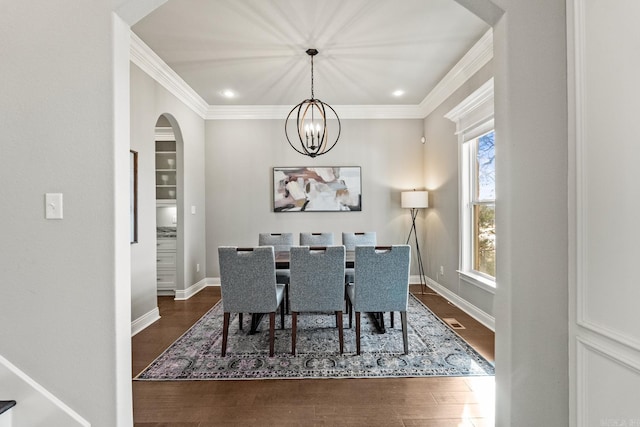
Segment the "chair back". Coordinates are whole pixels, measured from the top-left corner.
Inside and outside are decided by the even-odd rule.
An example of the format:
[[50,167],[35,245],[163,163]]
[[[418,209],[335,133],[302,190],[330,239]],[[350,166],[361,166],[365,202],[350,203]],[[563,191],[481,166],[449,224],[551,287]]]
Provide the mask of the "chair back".
[[293,233],[259,233],[259,239],[258,246],[273,246],[275,251],[288,251],[294,243]]
[[225,312],[267,313],[276,311],[278,305],[276,292],[275,260],[273,247],[240,248],[234,247],[218,247],[219,257],[221,288],[223,308]]
[[319,248],[311,248],[307,246],[297,247],[291,247],[290,264],[291,277],[289,295],[291,312],[306,312],[342,311],[344,306],[344,280],[345,246],[331,246]]
[[355,293],[354,310],[360,312],[375,312],[406,311],[408,302],[409,278],[409,271],[411,250],[409,245],[394,245],[385,247],[359,246],[355,248]]
[[333,233],[312,233],[304,232],[299,234],[300,246],[327,246],[334,245],[334,238]]
[[348,251],[353,251],[355,248],[355,246],[376,246],[376,232],[342,232],[342,243]]

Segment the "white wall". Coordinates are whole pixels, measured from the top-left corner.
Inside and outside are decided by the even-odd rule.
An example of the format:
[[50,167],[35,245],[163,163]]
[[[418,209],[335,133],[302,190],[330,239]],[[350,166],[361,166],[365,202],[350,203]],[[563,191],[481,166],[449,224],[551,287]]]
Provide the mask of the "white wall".
[[[207,277],[219,277],[217,247],[221,245],[257,246],[259,232],[291,232],[298,233],[303,231],[318,232],[333,232],[336,244],[340,244],[342,231],[376,231],[380,244],[405,244],[411,220],[408,211],[400,208],[400,191],[421,187],[423,182],[422,165],[422,120],[344,120],[340,140],[330,153],[314,159],[297,154],[288,144],[284,136],[283,120],[210,120],[206,124],[207,261]],[[272,169],[276,166],[360,166],[362,174],[362,212],[310,213],[274,213],[272,209]]]
[[[205,252],[204,133],[204,120],[195,113],[135,65],[131,64],[131,148],[139,152],[138,164],[139,190],[139,238],[137,244],[132,245],[131,261],[132,275],[132,319],[137,319],[153,310],[157,307],[156,289],[156,211],[155,188],[155,125],[161,113],[170,116],[178,144],[182,144],[182,162],[183,180],[178,192],[178,206],[183,206],[178,211],[178,227],[183,253],[178,270],[179,276],[177,290],[183,290],[203,279],[206,265]],[[201,265],[201,271],[196,273],[196,263]],[[196,214],[191,213],[191,206],[195,206]]]

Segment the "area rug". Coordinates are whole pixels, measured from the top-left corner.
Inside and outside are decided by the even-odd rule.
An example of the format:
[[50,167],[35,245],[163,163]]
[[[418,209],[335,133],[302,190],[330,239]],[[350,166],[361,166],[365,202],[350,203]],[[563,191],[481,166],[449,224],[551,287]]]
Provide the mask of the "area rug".
[[[481,376],[494,375],[495,368],[414,296],[410,294],[408,316],[409,355],[404,355],[399,313],[396,314],[395,328],[389,327],[389,314],[386,315],[386,333],[378,333],[368,316],[362,316],[361,355],[355,355],[355,329],[348,329],[348,317],[344,315],[344,355],[339,354],[338,337],[334,314],[302,314],[298,316],[297,355],[291,355],[291,316],[285,316],[285,329],[276,329],[275,357],[268,357],[268,317],[263,320],[259,330],[253,335],[248,335],[250,316],[245,315],[242,332],[238,327],[238,316],[234,316],[230,324],[227,357],[220,357],[223,321],[222,304],[218,303],[134,379],[139,380],[235,380],[268,379],[343,378],[460,376]],[[281,324],[278,314],[276,328]]]

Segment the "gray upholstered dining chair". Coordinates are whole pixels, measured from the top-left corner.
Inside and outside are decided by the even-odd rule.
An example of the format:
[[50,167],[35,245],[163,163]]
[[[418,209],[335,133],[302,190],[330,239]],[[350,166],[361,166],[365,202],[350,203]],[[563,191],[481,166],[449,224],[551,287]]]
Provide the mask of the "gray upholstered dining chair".
[[299,236],[300,246],[327,246],[334,245],[334,238],[333,233],[328,232],[320,233],[316,233],[302,232]]
[[342,243],[345,247],[347,251],[354,251],[356,246],[376,246],[376,232],[342,232]]
[[[347,251],[354,251],[356,246],[375,246],[377,242],[376,232],[342,232],[342,243],[345,247]],[[354,268],[347,268],[345,271],[345,283],[353,282],[354,278]]]
[[[294,244],[294,237],[293,233],[259,233],[258,244],[260,246],[273,246],[274,251],[288,251]],[[290,279],[290,270],[278,268],[276,271],[276,281],[281,284],[285,284],[285,309],[288,313],[288,286]]]
[[274,247],[239,248],[235,247],[218,247],[223,313],[223,324],[222,357],[226,355],[230,314],[239,313],[239,322],[242,323],[242,313],[258,314],[262,313],[269,314],[269,335],[270,343],[269,354],[271,358],[274,354],[275,322],[275,312],[280,306],[281,322],[281,328],[284,328],[284,306],[282,302],[284,298],[284,284],[276,284]]
[[380,313],[397,311],[401,313],[404,353],[408,355],[407,318],[406,314],[408,302],[409,282],[409,270],[411,250],[409,245],[394,245],[385,247],[361,246],[355,247],[355,283],[348,283],[347,290],[350,328],[353,310],[356,314],[356,353],[360,355],[360,321],[361,313]]
[[258,246],[273,246],[275,251],[288,251],[294,244],[294,238],[293,233],[259,233],[259,239]]
[[290,250],[290,269],[291,273],[290,292],[290,305],[292,316],[292,355],[296,353],[297,321],[298,314],[302,312],[330,312],[335,313],[338,330],[340,354],[343,354],[343,331],[344,281],[345,250],[344,246],[315,247],[312,249],[308,246],[294,247]]

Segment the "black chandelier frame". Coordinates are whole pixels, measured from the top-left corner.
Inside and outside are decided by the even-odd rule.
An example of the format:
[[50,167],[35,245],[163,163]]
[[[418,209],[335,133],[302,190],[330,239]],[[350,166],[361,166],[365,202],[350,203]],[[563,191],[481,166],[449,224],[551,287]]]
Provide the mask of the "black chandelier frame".
[[[335,110],[328,104],[314,97],[314,76],[313,57],[319,53],[316,49],[309,49],[305,52],[311,57],[311,98],[304,100],[292,108],[287,117],[285,123],[285,133],[288,143],[296,152],[313,158],[327,153],[333,149],[338,142],[341,132],[341,122]],[[335,139],[330,145],[328,142],[327,113],[330,109],[337,121],[337,134]],[[297,135],[296,145],[292,141],[287,130],[288,124],[295,111]],[[317,112],[323,126],[316,125],[315,130],[312,126],[316,119],[315,115]],[[311,127],[305,127],[305,121],[309,112],[311,115]]]

